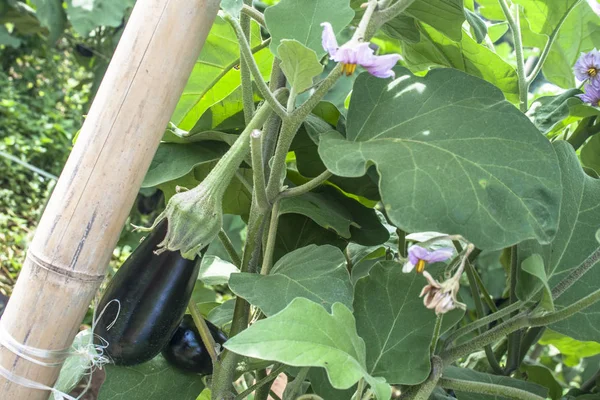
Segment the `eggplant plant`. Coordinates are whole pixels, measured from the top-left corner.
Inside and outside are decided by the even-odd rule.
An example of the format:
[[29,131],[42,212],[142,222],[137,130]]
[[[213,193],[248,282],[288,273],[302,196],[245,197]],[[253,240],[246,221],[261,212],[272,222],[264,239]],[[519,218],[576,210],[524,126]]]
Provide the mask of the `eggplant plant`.
[[[106,342],[115,362],[135,366],[108,365],[99,399],[341,399],[590,399],[598,397],[600,301],[600,52],[600,10],[596,0],[320,0],[222,0],[221,9],[142,185],[162,191],[166,204],[148,237],[110,282],[104,299],[122,298],[120,314],[106,313],[98,327],[114,319],[113,328],[94,332]],[[182,317],[188,299],[191,316]],[[215,325],[230,338],[216,335]]]

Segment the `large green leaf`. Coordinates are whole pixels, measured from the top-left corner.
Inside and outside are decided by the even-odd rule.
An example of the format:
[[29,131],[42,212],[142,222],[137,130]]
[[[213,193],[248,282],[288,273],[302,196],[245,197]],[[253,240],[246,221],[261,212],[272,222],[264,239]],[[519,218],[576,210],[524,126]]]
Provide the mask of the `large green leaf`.
[[[468,369],[451,366],[444,369],[443,377],[478,382],[493,384],[515,388],[527,391],[537,395],[543,398],[547,398],[548,389],[537,384],[523,381],[507,377],[488,374]],[[484,394],[455,391],[456,395],[459,400],[498,400],[499,396],[485,395]]]
[[66,15],[62,4],[63,0],[33,0],[32,2],[36,9],[36,14],[41,24],[49,29],[49,37],[48,39],[51,44],[54,44],[66,27]]
[[[564,88],[572,88],[575,84],[573,69],[575,63],[582,53],[600,46],[600,16],[595,13],[586,1],[582,1],[569,15],[560,30],[543,67],[543,72],[546,79]],[[549,8],[550,10],[561,9],[567,4],[571,3],[575,0],[555,0]],[[537,0],[536,3],[542,4],[545,2]]]
[[346,400],[350,399],[356,390],[355,386],[345,390],[339,390],[332,387],[327,376],[327,371],[323,368],[318,368],[314,367],[309,369],[308,380],[310,381],[312,390],[323,399],[332,400]]
[[270,272],[268,276],[246,273],[240,273],[232,274],[229,283],[231,290],[237,295],[244,298],[250,303],[260,308],[266,316],[270,316],[284,309],[294,298],[303,297],[322,305],[329,311],[334,303],[339,302],[352,310],[352,287],[344,256],[339,249],[330,245],[310,245],[292,252],[279,259]]
[[[225,98],[236,90],[241,85],[241,80],[239,68],[239,47],[234,30],[224,19],[217,16],[200,54],[172,116],[171,121],[180,128],[186,130],[191,130],[202,115],[209,107]],[[261,43],[260,28],[254,21],[251,26],[251,47],[258,65],[264,78],[268,79],[272,62],[272,56],[268,50],[264,49]]]
[[436,30],[426,25],[421,25],[422,38],[420,42],[412,44],[403,42],[403,56],[409,68],[414,71],[425,71],[434,66],[451,67],[486,80],[501,89],[510,101],[515,101],[518,97],[518,79],[515,69],[504,61],[495,53],[483,45],[478,43],[468,35],[463,35],[461,42],[452,41]]
[[278,47],[283,39],[294,39],[315,52],[320,59],[326,52],[321,45],[322,28],[320,24],[324,22],[329,22],[337,34],[353,19],[354,13],[349,4],[349,0],[282,0],[277,5],[265,9],[265,18],[267,26],[272,38],[270,48],[273,54],[277,55]]
[[[359,279],[355,286],[354,307],[358,333],[365,341],[367,349],[367,371],[374,376],[383,376],[389,383],[413,385],[424,381],[430,373],[430,344],[433,334],[436,317],[434,312],[425,308],[419,294],[427,282],[421,274],[404,274],[400,265],[396,262],[382,261],[373,266],[366,277]],[[444,316],[449,322],[456,323],[464,314],[460,310]]]
[[[566,142],[558,141],[555,145],[562,176],[562,201],[558,231],[553,241],[545,246],[532,239],[518,245],[518,256],[521,261],[536,253],[541,255],[544,261],[549,286],[553,287],[578,266],[594,251],[600,246],[594,237],[600,223],[600,181],[589,177],[583,172],[573,148]],[[593,340],[600,341],[600,332],[596,329],[600,322],[600,315],[593,309],[587,309],[567,319],[552,325],[552,329],[580,340]],[[595,266],[581,279],[553,302],[558,310],[591,293],[600,286],[600,272]]]
[[348,242],[332,231],[324,229],[307,217],[299,214],[286,214],[280,216],[279,221],[274,254],[274,261],[278,260],[286,254],[291,252],[296,249],[311,245],[312,244],[321,245],[330,244],[338,248],[343,249]]
[[526,380],[544,387],[548,388],[548,396],[553,400],[560,400],[562,397],[563,388],[554,376],[554,372],[544,365],[538,364],[533,364],[525,361],[520,367],[520,371],[526,376]]
[[110,364],[106,365],[106,379],[100,390],[98,400],[159,400],[170,399],[176,392],[178,400],[195,400],[204,388],[204,384],[198,375],[183,372],[168,364],[160,354],[151,361],[134,366],[117,366]]
[[279,213],[280,215],[289,214],[299,214],[304,215],[310,218],[325,229],[331,229],[337,232],[341,236],[345,238],[350,238],[350,228],[353,224],[352,219],[352,215],[345,209],[330,199],[316,193],[307,193],[300,196],[282,199]]
[[75,31],[82,36],[87,36],[95,29],[101,26],[116,27],[122,24],[127,9],[133,7],[135,0],[97,0],[83,1],[66,0],[67,7],[66,12],[68,18]]
[[341,389],[349,388],[362,378],[372,385],[379,399],[388,400],[391,395],[391,388],[383,379],[371,377],[366,370],[365,359],[365,343],[357,334],[353,315],[348,308],[340,303],[334,303],[331,315],[320,305],[304,298],[296,298],[282,311],[266,319],[259,321],[226,342],[224,346],[231,351],[250,357],[281,362],[288,365],[302,367],[307,366],[324,367],[334,388]]
[[154,187],[166,182],[174,180],[183,176],[189,173],[197,166],[201,164],[212,163],[220,159],[227,150],[228,146],[222,143],[212,142],[203,142],[205,143],[192,144],[161,143],[153,159],[141,187]]
[[461,41],[462,36],[462,25],[465,20],[465,15],[463,9],[463,0],[420,0],[412,3],[405,13],[435,28],[449,38],[455,41]]
[[375,164],[380,175],[379,190],[389,218],[405,232],[428,231],[460,233],[481,249],[499,249],[529,238],[549,243],[556,231],[560,201],[560,176],[555,153],[550,144],[527,118],[504,99],[500,91],[488,83],[455,70],[445,69],[432,70],[426,77],[416,77],[403,68],[396,68],[396,80],[391,82],[362,74],[356,81],[350,106],[346,139],[336,132],[323,135],[319,145],[319,153],[328,169],[337,175],[351,177],[363,176],[371,163]]
[[576,95],[583,93],[577,89],[571,89],[555,96],[546,96],[536,99],[533,103],[530,110],[535,125],[539,128],[541,132],[550,136],[554,136],[562,132],[565,127],[586,117],[600,116],[600,109],[583,103]]

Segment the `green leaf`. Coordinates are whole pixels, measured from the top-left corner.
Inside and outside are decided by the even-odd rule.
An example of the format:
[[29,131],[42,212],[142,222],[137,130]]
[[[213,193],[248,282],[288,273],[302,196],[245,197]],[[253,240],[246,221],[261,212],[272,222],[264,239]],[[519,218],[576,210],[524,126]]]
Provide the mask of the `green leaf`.
[[574,367],[579,364],[581,358],[585,358],[594,356],[600,353],[600,343],[593,341],[579,341],[549,329],[547,329],[540,340],[539,343],[543,345],[551,345],[557,348],[563,356],[563,361],[567,366]]
[[352,216],[347,210],[340,206],[334,201],[316,193],[308,193],[299,196],[286,198],[281,200],[281,204],[279,214],[282,215],[291,213],[305,215],[321,226],[326,229],[332,229],[345,238],[350,238],[350,226],[353,225]]
[[4,25],[0,25],[0,45],[9,46],[9,47],[18,48],[22,42],[19,38],[12,36]]
[[353,177],[364,175],[368,166],[375,164],[380,175],[379,188],[389,218],[406,232],[433,231],[461,234],[481,249],[500,249],[528,238],[535,238],[544,242],[550,242],[556,231],[560,198],[559,172],[555,154],[550,144],[527,118],[504,99],[501,92],[488,83],[455,70],[439,69],[430,71],[426,77],[416,77],[403,68],[396,68],[396,80],[390,82],[361,74],[355,84],[349,111],[346,140],[337,133],[324,134],[319,145],[319,153],[328,169],[338,176]]
[[339,302],[352,310],[352,289],[344,255],[340,250],[330,245],[310,245],[292,252],[279,259],[267,276],[248,273],[232,274],[229,283],[231,290],[237,295],[244,298],[251,304],[260,308],[266,316],[270,316],[284,309],[294,298],[303,297],[322,305],[329,312],[333,303]]
[[274,261],[278,260],[286,254],[291,252],[296,249],[311,245],[311,244],[320,245],[330,244],[338,248],[343,249],[347,243],[345,240],[340,237],[334,232],[324,229],[307,217],[297,214],[287,214],[281,216],[279,220],[274,257]]
[[592,169],[598,173],[600,173],[600,135],[596,134],[581,148],[580,154],[581,158],[581,162],[587,167]]
[[[239,68],[239,45],[233,28],[222,17],[217,16],[200,54],[172,116],[171,121],[181,129],[191,130],[206,110],[216,103],[224,99],[235,91],[241,85],[241,80]],[[251,26],[251,48],[262,75],[266,79],[268,79],[273,58],[269,51],[265,49],[261,41],[260,29],[258,24],[252,21]]]
[[51,44],[55,43],[61,35],[66,26],[66,15],[62,4],[63,0],[32,0],[32,4],[36,7],[36,14],[42,26],[48,28],[50,34],[48,39]]
[[221,9],[225,11],[235,17],[238,17],[243,7],[243,0],[221,0],[221,4],[220,5]]
[[487,26],[484,20],[476,13],[465,8],[465,15],[468,22],[470,26],[477,43],[481,43],[487,35]]
[[205,388],[200,394],[197,398],[196,400],[211,400],[211,390],[207,388]]
[[134,366],[117,366],[110,364],[106,365],[106,379],[101,387],[98,400],[159,400],[170,399],[176,392],[178,400],[195,400],[204,388],[204,384],[198,375],[194,374],[184,373],[169,365],[163,357],[159,355],[151,361]]
[[[548,389],[534,383],[526,382],[508,377],[488,374],[464,368],[449,366],[444,369],[443,375],[445,378],[458,379],[486,383],[500,385],[524,390],[537,395],[543,398],[547,398]],[[489,395],[485,395],[477,393],[471,393],[455,391],[456,395],[459,400],[495,400],[499,397]]]
[[83,377],[87,375],[89,380],[91,378],[90,371],[93,366],[90,357],[96,357],[97,353],[93,344],[93,337],[91,329],[86,329],[77,334],[72,345],[73,352],[65,361],[61,368],[59,376],[53,387],[64,393],[70,393],[79,383]]
[[465,14],[463,10],[463,0],[420,0],[412,3],[405,13],[433,27],[452,40],[459,42],[462,38],[462,25],[465,20]]
[[525,273],[519,274],[517,281],[517,295],[520,300],[526,301],[531,299],[534,294],[539,293],[539,290],[542,289],[542,296],[540,304],[540,307],[546,311],[554,311],[554,307],[551,290],[549,286],[543,259],[541,255],[537,254],[533,254],[521,262],[521,270]]
[[323,67],[320,63],[315,52],[296,40],[289,40],[283,39],[277,50],[280,59],[282,60],[281,67],[289,83],[297,94],[303,92],[313,85],[313,78],[317,76],[323,71]]
[[536,99],[533,103],[530,110],[530,114],[533,118],[534,124],[539,128],[542,133],[552,136],[561,133],[567,126],[584,118],[594,116],[600,116],[600,110],[589,105],[584,104],[580,99],[574,96],[583,93],[577,89],[571,89],[555,96],[546,96]]
[[347,390],[339,390],[332,387],[329,381],[326,370],[323,368],[318,368],[314,367],[309,369],[308,380],[310,381],[312,390],[323,399],[332,400],[349,400],[356,391],[356,385]]
[[515,69],[504,61],[495,53],[486,47],[478,43],[468,35],[463,35],[461,42],[452,41],[436,30],[426,25],[421,25],[422,40],[417,44],[403,43],[403,56],[409,68],[415,72],[426,71],[432,67],[451,67],[483,79],[491,83],[501,89],[507,98],[512,101],[516,101],[518,97],[518,78]]
[[174,180],[188,174],[197,166],[204,164],[211,164],[220,159],[223,155],[228,150],[228,146],[222,143],[211,142],[186,144],[161,143],[153,159],[141,187],[154,187],[166,182]]
[[214,285],[227,284],[232,273],[238,273],[239,269],[234,265],[215,256],[204,256],[202,259],[198,277],[205,285]]
[[[550,288],[552,288],[588,257],[599,245],[595,238],[596,231],[600,225],[600,204],[597,200],[600,196],[600,181],[585,175],[580,165],[574,150],[568,142],[556,141],[554,147],[558,156],[562,182],[562,198],[558,230],[555,238],[550,244],[541,245],[533,239],[518,245],[518,256],[521,261],[536,253],[541,255],[543,259]],[[600,322],[600,317],[593,307],[550,326],[554,330],[581,340],[600,340],[600,332],[596,329]],[[600,286],[600,271],[596,266],[554,301],[555,308],[559,310],[591,293]]]
[[548,388],[549,391],[548,396],[553,400],[559,400],[562,398],[563,388],[554,376],[553,371],[541,364],[534,364],[527,362],[523,362],[520,367],[520,371],[526,375],[526,380],[544,387]]
[[382,31],[390,37],[394,39],[397,39],[411,43],[417,43],[420,39],[420,33],[417,27],[417,23],[415,19],[404,14],[401,14],[388,22],[381,27]]
[[85,37],[98,27],[102,26],[111,27],[117,27],[121,25],[127,10],[135,5],[135,0],[94,0],[82,1],[66,0],[67,7],[66,12],[68,18],[72,26],[78,34]]
[[316,52],[318,59],[327,53],[321,45],[322,28],[320,24],[324,22],[330,22],[336,35],[353,20],[354,13],[349,4],[349,0],[282,0],[277,5],[265,9],[265,16],[266,24],[272,38],[270,49],[274,55],[278,55],[278,47],[283,39],[293,39]]
[[304,298],[296,298],[282,311],[266,319],[259,321],[226,342],[224,346],[231,351],[250,357],[281,362],[291,366],[306,367],[325,367],[332,386],[337,389],[347,389],[354,385],[359,379],[364,378],[373,388],[378,398],[388,400],[391,395],[391,388],[383,379],[373,377],[367,373],[365,363],[365,343],[357,334],[353,315],[347,307],[340,303],[334,303],[331,314],[318,304]]
[[[436,317],[434,312],[425,308],[419,294],[427,282],[420,274],[403,274],[399,263],[388,261],[381,261],[370,269],[369,274],[356,282],[354,298],[354,308],[358,333],[365,340],[367,351],[367,370],[371,375],[384,377],[389,383],[412,385],[420,383],[426,379],[431,370],[430,357],[430,344],[433,334]],[[454,324],[462,317],[463,313],[461,309],[456,313],[446,314],[445,319]]]
[[[600,17],[594,12],[586,1],[581,1],[568,16],[560,30],[543,67],[544,77],[554,84],[567,89],[575,86],[573,67],[582,52],[586,52],[600,46]],[[546,0],[549,4],[548,9],[552,12],[557,12],[564,9],[568,4],[572,4],[574,0],[560,0],[550,1]],[[536,0],[536,3],[545,3]],[[551,26],[551,21],[546,24]]]
[[222,328],[228,324],[232,321],[235,304],[236,299],[231,299],[212,309],[208,314],[207,319],[215,325]]

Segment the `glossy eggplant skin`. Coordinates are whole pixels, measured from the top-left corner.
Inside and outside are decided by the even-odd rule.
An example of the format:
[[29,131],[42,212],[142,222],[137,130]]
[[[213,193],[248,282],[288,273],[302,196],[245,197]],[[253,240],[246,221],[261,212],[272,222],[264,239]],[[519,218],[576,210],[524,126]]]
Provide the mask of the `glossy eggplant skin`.
[[[212,374],[213,367],[211,358],[194,323],[192,316],[187,313],[168,344],[162,351],[163,357],[172,365],[185,371],[206,375]],[[215,342],[222,345],[228,340],[227,336],[214,325],[208,321],[206,322]]]
[[[98,316],[104,310],[96,325],[95,333],[109,343],[105,351],[116,365],[133,365],[145,362],[156,356],[168,342],[182,320],[196,281],[200,264],[199,257],[192,261],[182,257],[179,251],[165,251],[158,255],[153,252],[166,235],[167,225],[164,219],[143,241],[123,264],[109,283],[97,308]],[[120,307],[114,302],[107,306],[114,298],[120,301]],[[114,320],[114,325],[107,329]],[[97,344],[101,344],[100,340],[96,339]]]

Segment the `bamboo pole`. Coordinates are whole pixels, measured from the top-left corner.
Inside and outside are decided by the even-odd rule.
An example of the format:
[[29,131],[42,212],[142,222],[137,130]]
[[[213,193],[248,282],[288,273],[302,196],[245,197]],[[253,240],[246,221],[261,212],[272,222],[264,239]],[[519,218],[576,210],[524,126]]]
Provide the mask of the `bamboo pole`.
[[[16,340],[26,345],[49,350],[61,350],[70,346],[85,313],[103,278],[113,250],[156,149],[211,27],[219,7],[220,0],[138,0],[75,145],[40,222],[30,247],[17,283],[0,324]],[[15,355],[4,347],[0,347],[0,366],[15,374],[51,387],[57,378],[59,367],[40,366]],[[0,376],[0,400],[30,400],[47,399],[50,392],[23,387]]]

